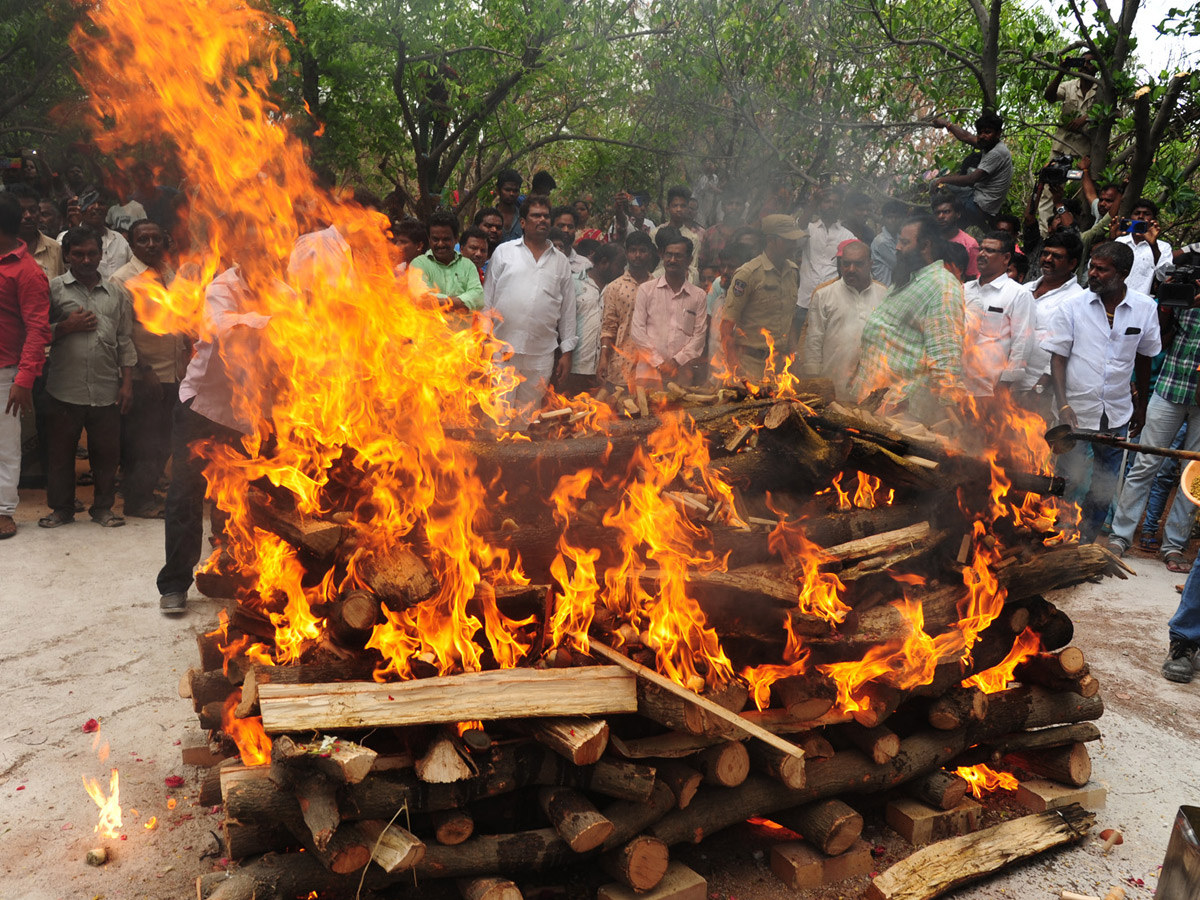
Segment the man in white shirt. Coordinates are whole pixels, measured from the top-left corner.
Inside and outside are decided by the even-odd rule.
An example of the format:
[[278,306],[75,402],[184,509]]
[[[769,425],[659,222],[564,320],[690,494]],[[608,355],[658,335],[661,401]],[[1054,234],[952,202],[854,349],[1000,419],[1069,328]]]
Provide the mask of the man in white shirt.
[[1006,231],[992,231],[980,243],[977,259],[980,276],[963,286],[967,307],[967,334],[964,346],[964,379],[967,390],[973,397],[991,397],[997,389],[1012,390],[1023,376],[1034,338],[1034,301],[1028,289],[1008,277],[1007,270],[1015,249],[1014,237]]
[[[105,220],[106,210],[100,200],[100,195],[93,191],[80,199],[80,211],[83,223],[101,236],[101,260],[99,270],[102,279],[110,281],[115,272],[133,259],[132,251],[125,237],[117,231],[107,227]],[[57,239],[60,245],[66,234],[65,230]]]
[[1130,215],[1132,231],[1117,238],[1118,242],[1133,248],[1134,258],[1133,267],[1126,282],[1131,289],[1147,294],[1152,293],[1156,279],[1161,280],[1165,278],[1165,269],[1172,265],[1173,253],[1171,244],[1159,238],[1158,207],[1154,201],[1144,198],[1137,200]]
[[803,371],[805,375],[829,378],[832,382],[836,394],[840,399],[848,395],[849,384],[858,365],[863,327],[868,317],[882,302],[887,292],[885,285],[872,279],[872,248],[862,241],[846,241],[838,251],[841,277],[818,288],[813,294],[807,324]]
[[[565,382],[572,366],[572,354],[577,344],[576,323],[576,293],[569,261],[549,241],[551,208],[547,197],[531,194],[523,204],[520,213],[521,239],[500,244],[491,258],[484,288],[484,308],[491,315],[493,337],[511,347],[512,355],[504,363],[523,379],[509,398],[520,418],[540,404],[552,375],[561,383]],[[554,360],[556,350],[562,352],[556,367]]]
[[[1051,354],[1051,381],[1059,408],[1058,419],[1074,428],[1101,430],[1123,436],[1129,431],[1140,432],[1149,398],[1150,359],[1162,350],[1157,305],[1150,297],[1126,287],[1126,279],[1133,265],[1133,251],[1126,244],[1107,242],[1093,249],[1089,267],[1088,290],[1062,303],[1048,337],[1041,346]],[[1081,541],[1090,542],[1097,536],[1113,499],[1121,462],[1121,450],[1100,444],[1091,445],[1092,460],[1089,466],[1086,444],[1082,442],[1060,459],[1060,470],[1067,480],[1069,489],[1079,495],[1091,469],[1090,487],[1082,498]],[[1136,376],[1138,406],[1134,406],[1129,385],[1131,376]]]
[[[807,318],[813,294],[817,287],[837,277],[837,249],[844,241],[856,239],[855,235],[839,221],[839,208],[843,193],[839,188],[831,186],[819,191],[814,198],[817,208],[815,216],[804,216],[809,221],[806,229],[808,236],[799,267],[799,284],[796,304],[797,308],[792,333],[799,341]],[[799,227],[805,228],[805,221],[798,221]]]
[[1050,353],[1040,345],[1052,335],[1053,322],[1062,304],[1082,291],[1075,277],[1082,252],[1082,241],[1073,232],[1058,232],[1047,236],[1043,243],[1039,261],[1042,275],[1026,286],[1031,292],[1034,303],[1034,341],[1024,372],[1017,383],[1022,405],[1049,419],[1052,411],[1052,391],[1050,387]]
[[576,251],[574,246],[577,238],[578,223],[574,207],[564,205],[556,207],[552,210],[551,223],[551,229],[561,231],[568,236],[567,247],[564,253],[567,257],[573,274],[577,279],[592,266],[592,261]]
[[594,392],[598,386],[596,378],[600,353],[600,338],[603,315],[602,293],[605,287],[623,273],[625,268],[625,254],[621,244],[603,244],[595,252],[592,266],[576,278],[577,328],[578,343],[572,358],[571,376],[567,385],[567,393]]

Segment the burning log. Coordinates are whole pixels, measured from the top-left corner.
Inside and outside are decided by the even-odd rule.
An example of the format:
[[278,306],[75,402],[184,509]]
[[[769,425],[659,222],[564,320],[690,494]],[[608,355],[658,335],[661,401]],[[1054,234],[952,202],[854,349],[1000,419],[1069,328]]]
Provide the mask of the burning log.
[[252,488],[248,496],[251,519],[257,527],[277,535],[294,546],[305,551],[318,560],[331,560],[342,539],[343,527],[337,523],[303,517],[294,510],[284,510],[276,500],[264,491]]
[[358,576],[376,597],[396,612],[429,598],[437,591],[439,586],[424,560],[408,546],[400,545],[392,548],[385,555],[369,555],[358,561]]
[[840,732],[853,745],[869,757],[877,764],[884,764],[895,758],[900,750],[900,738],[885,726],[865,727],[856,722],[850,722],[841,727]]
[[352,590],[343,594],[327,613],[329,632],[334,641],[342,647],[360,649],[365,647],[372,630],[383,619],[382,604],[380,599],[370,592],[362,590]]
[[939,730],[950,731],[965,727],[972,722],[980,722],[986,718],[988,709],[988,695],[976,688],[960,688],[954,689],[933,701],[929,706],[928,721],[931,726]]
[[974,833],[936,843],[923,848],[874,879],[865,896],[871,900],[924,900],[942,895],[953,888],[993,873],[1003,867],[1061,845],[1081,841],[1095,823],[1095,816],[1075,804],[1066,807],[1017,819]]

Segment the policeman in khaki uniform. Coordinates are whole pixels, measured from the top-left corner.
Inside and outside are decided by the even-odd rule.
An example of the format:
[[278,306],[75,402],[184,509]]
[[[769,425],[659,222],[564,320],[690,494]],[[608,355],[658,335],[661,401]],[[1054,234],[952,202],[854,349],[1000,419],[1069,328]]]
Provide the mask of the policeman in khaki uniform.
[[764,252],[734,272],[725,304],[721,328],[722,341],[730,369],[743,377],[753,380],[761,379],[769,352],[764,330],[770,334],[776,350],[776,370],[782,369],[783,359],[788,350],[799,282],[799,267],[792,261],[798,241],[807,236],[790,215],[769,215],[762,219],[761,227],[765,240]]

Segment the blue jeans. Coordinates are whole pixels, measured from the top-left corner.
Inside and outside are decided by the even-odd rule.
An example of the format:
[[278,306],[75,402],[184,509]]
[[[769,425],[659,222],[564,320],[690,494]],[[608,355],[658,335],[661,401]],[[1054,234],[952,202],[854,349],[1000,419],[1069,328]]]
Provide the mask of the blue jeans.
[[[1153,532],[1174,480],[1160,487],[1162,494],[1153,529],[1149,523],[1151,511],[1148,506],[1157,477],[1168,468],[1163,457],[1140,453],[1135,455],[1113,514],[1112,534],[1130,546],[1145,509],[1148,521],[1144,529]],[[1170,445],[1178,438],[1181,428],[1187,428],[1184,444],[1188,450],[1200,449],[1200,406],[1171,403],[1155,393],[1149,400],[1145,425],[1139,439],[1140,443],[1158,447]],[[1163,552],[1182,551],[1187,544],[1196,507],[1180,496],[1173,505],[1167,520],[1162,548]]]
[[[1059,458],[1056,472],[1066,478],[1068,494],[1082,490],[1082,486],[1090,481],[1080,503],[1081,509],[1080,531],[1082,542],[1092,542],[1100,532],[1113,499],[1119,477],[1123,450],[1102,444],[1090,444],[1081,441],[1070,451]],[[1110,428],[1106,415],[1101,417],[1100,430],[1124,438],[1127,432],[1128,422],[1117,428]]]
[[1186,640],[1200,644],[1200,566],[1194,566],[1189,573],[1184,587],[1179,605],[1169,623],[1169,632],[1171,640]]

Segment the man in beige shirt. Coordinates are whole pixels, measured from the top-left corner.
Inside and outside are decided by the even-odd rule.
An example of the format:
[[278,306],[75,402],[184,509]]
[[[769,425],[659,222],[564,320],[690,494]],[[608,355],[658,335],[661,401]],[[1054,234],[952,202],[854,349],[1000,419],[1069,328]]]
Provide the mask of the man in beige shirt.
[[814,291],[807,326],[803,372],[807,375],[831,379],[838,399],[848,396],[849,384],[858,365],[863,328],[869,315],[881,304],[887,292],[887,287],[871,278],[871,247],[861,241],[854,240],[843,243],[836,253],[841,277],[821,285]]
[[156,334],[147,329],[136,312],[136,304],[151,302],[146,291],[157,285],[169,286],[175,274],[165,259],[165,235],[159,224],[143,219],[130,225],[129,237],[134,258],[114,272],[113,279],[136,298],[132,334],[138,359],[134,377],[132,407],[122,420],[121,457],[124,474],[122,486],[125,514],[142,518],[162,518],[162,504],[155,499],[154,490],[170,455],[172,419],[178,402],[179,385],[190,359],[190,343],[183,334]]

